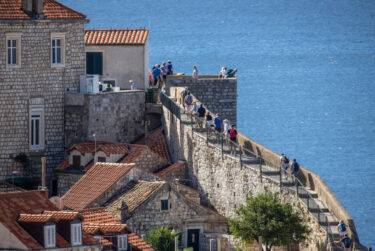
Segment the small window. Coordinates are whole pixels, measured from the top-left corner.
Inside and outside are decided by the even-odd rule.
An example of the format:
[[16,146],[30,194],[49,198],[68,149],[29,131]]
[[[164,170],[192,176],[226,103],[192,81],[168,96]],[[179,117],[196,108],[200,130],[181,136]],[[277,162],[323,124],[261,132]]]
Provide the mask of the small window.
[[56,246],[55,241],[56,238],[55,225],[48,225],[44,227],[44,239],[45,247],[47,248],[51,247],[55,247]]
[[57,33],[52,33],[51,36],[51,63],[53,67],[61,67],[65,65],[65,34]]
[[30,146],[31,150],[40,150],[44,149],[44,111],[43,107],[32,107],[30,110]]
[[98,157],[98,162],[106,162],[106,157]]
[[127,242],[127,235],[118,235],[118,251],[123,251],[127,250],[128,243]]
[[82,232],[81,223],[73,223],[75,224],[71,224],[71,244],[74,245],[81,245],[82,243]]
[[18,34],[8,33],[10,34],[6,34],[6,57],[7,67],[20,67],[21,63],[21,34],[16,33]]
[[101,75],[103,75],[103,53],[101,52],[87,52],[86,55],[86,74]]
[[73,168],[76,169],[80,169],[81,167],[81,156],[77,155],[73,155]]
[[161,210],[164,211],[168,211],[168,199],[162,199],[161,202]]

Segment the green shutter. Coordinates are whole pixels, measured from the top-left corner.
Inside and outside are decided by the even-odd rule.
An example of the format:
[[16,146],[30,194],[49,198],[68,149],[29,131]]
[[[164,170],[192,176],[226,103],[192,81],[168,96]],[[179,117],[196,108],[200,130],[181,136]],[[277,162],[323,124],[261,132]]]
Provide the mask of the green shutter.
[[103,53],[101,52],[87,52],[86,55],[86,73],[89,74],[95,74],[102,75],[103,73]]

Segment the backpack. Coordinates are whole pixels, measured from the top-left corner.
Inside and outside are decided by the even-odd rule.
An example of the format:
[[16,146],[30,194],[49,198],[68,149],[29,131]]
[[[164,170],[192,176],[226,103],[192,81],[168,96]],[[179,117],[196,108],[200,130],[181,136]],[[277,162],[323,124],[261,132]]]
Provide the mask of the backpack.
[[284,163],[287,163],[287,165],[290,161],[288,157],[286,156],[284,156]]
[[229,132],[230,138],[235,138],[236,136],[236,130],[234,129],[230,129]]
[[193,104],[192,103],[192,97],[193,96],[190,95],[186,96],[186,103],[189,105]]
[[345,223],[341,223],[340,226],[340,230],[341,232],[345,232],[346,231],[346,227]]
[[350,248],[351,244],[351,242],[350,238],[347,237],[343,239],[343,241],[345,248]]

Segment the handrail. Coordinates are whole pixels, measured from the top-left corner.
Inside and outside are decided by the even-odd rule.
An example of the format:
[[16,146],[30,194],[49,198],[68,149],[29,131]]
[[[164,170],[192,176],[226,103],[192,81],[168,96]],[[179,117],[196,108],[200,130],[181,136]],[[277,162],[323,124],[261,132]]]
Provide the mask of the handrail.
[[[188,113],[177,103],[168,96],[165,93],[161,92],[161,100],[164,98],[168,99],[173,102],[174,106],[179,107],[180,115],[185,114],[190,115],[191,128],[194,129],[194,124],[198,124],[202,125],[202,130],[204,125],[206,130],[205,129],[207,135],[206,139],[207,145],[210,140],[209,135],[212,135],[218,139],[221,139],[221,142],[217,142],[223,147],[221,147],[222,155],[224,150],[223,148],[224,140],[223,133],[220,133],[210,126],[205,125],[205,120],[193,115],[192,113]],[[273,160],[263,157],[251,150],[243,147],[236,142],[231,142],[228,144],[232,144],[239,149],[240,161],[241,169],[243,164],[242,155],[244,153],[248,156],[255,156],[259,161],[259,169],[261,181],[263,177],[262,167],[263,163],[272,168],[276,170],[274,171],[280,170],[278,173],[280,180],[280,188],[283,187],[282,177],[282,173],[280,165]],[[327,234],[327,240],[331,246],[331,247],[340,248],[334,241],[334,237],[330,227],[328,223],[328,218],[327,216],[318,204],[315,203],[318,210],[318,214],[317,221],[319,225]],[[310,192],[306,188],[301,181],[301,180],[296,177],[295,176],[296,194],[299,198],[298,190],[300,186],[308,196],[307,203],[307,210],[314,219],[315,217],[309,206],[310,200],[313,202],[315,201]],[[326,228],[320,223],[325,223],[327,224]],[[320,221],[321,215],[324,221]],[[289,187],[285,187],[286,189],[290,189]],[[181,116],[178,118],[181,119]],[[290,176],[290,174],[287,175]]]

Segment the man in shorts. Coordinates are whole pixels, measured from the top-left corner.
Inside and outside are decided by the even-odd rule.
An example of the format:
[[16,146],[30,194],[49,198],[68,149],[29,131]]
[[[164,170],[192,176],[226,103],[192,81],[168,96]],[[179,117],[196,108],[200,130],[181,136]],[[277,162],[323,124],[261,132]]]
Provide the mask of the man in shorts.
[[236,125],[232,124],[230,129],[228,131],[229,136],[230,140],[230,148],[231,154],[236,154],[236,148],[235,143],[237,143],[237,129],[236,131],[235,126]]
[[198,124],[201,129],[202,127],[202,125],[205,118],[206,110],[203,106],[204,105],[200,104],[200,108],[199,106],[197,113],[198,113]]

